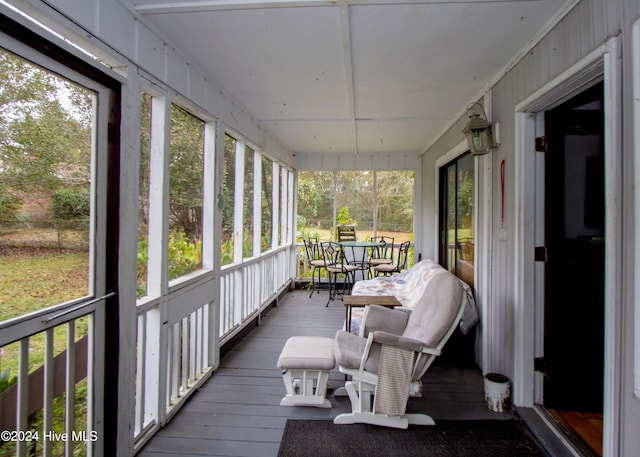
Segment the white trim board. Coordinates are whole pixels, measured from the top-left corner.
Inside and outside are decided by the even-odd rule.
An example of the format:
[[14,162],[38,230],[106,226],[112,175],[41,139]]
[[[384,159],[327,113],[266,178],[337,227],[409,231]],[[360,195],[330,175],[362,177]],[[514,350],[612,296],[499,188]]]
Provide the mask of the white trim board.
[[519,406],[532,407],[534,400],[534,381],[533,358],[536,333],[535,312],[535,277],[534,249],[535,243],[536,179],[530,171],[535,167],[534,139],[535,135],[535,117],[532,113],[543,111],[565,100],[597,79],[604,77],[605,129],[605,223],[608,228],[606,235],[605,274],[606,279],[605,300],[605,349],[604,426],[603,455],[618,455],[618,438],[620,431],[620,418],[615,414],[620,402],[621,350],[620,336],[622,332],[620,297],[621,266],[622,250],[620,244],[621,237],[622,192],[620,185],[622,180],[621,159],[621,126],[619,38],[613,37],[608,41],[516,106],[516,189],[517,197],[521,203],[516,214],[516,255],[514,273],[514,280],[516,292],[515,339],[514,403]]
[[[634,180],[635,184],[634,189],[634,200],[636,209],[634,213],[635,220],[634,227],[640,227],[640,211],[638,211],[638,202],[640,202],[640,83],[640,20],[634,24],[632,31],[632,62],[633,68],[632,72],[633,82],[633,146]],[[636,235],[634,242],[635,247],[634,264],[635,285],[634,296],[634,377],[633,389],[635,398],[640,399],[640,240]]]

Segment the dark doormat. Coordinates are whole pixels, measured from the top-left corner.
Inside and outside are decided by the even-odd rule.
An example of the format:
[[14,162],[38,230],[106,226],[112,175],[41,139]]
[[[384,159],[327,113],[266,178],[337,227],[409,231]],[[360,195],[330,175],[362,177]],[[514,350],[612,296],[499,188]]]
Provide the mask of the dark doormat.
[[504,457],[545,456],[544,452],[540,449],[518,420],[459,421],[437,421],[436,426],[411,426],[405,430],[374,426],[365,424],[337,425],[328,420],[287,420],[278,453],[278,457],[334,457],[338,456],[359,457],[450,457],[471,456]]

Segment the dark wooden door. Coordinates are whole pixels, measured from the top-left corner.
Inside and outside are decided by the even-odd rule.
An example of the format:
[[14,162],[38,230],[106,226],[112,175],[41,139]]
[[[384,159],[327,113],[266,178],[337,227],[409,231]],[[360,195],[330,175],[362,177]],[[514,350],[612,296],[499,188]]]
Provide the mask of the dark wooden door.
[[545,273],[545,307],[544,358],[545,365],[544,402],[546,407],[562,410],[602,412],[604,355],[604,201],[605,189],[604,185],[603,86],[599,83],[577,96],[546,113],[545,118],[547,149],[545,156],[545,239],[547,254]]

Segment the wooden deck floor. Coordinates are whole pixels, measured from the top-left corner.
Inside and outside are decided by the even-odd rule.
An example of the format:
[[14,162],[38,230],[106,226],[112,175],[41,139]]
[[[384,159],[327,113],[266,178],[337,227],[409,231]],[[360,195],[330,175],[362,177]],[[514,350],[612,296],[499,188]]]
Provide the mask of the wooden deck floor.
[[[333,419],[336,415],[350,410],[349,399],[328,394],[334,408],[326,409],[306,407],[282,407],[278,405],[285,392],[280,372],[276,367],[278,356],[288,337],[298,335],[333,336],[344,320],[344,309],[342,301],[334,301],[326,308],[326,291],[309,299],[308,293],[302,290],[288,293],[281,299],[277,307],[268,312],[257,327],[222,359],[220,367],[213,376],[188,402],[166,427],[160,430],[139,453],[138,457],[195,456],[243,456],[276,457],[286,419]],[[408,409],[412,411],[426,411],[436,419],[507,419],[515,417],[515,413],[496,413],[488,410],[483,404],[484,390],[480,369],[433,365],[424,377],[424,398],[410,398]],[[330,386],[340,386],[345,377],[336,370],[331,373]]]

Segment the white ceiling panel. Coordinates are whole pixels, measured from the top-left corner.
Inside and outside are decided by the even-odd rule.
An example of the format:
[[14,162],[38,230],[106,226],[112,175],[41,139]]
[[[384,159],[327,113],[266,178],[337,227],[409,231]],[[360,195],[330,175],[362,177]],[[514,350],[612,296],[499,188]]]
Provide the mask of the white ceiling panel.
[[350,120],[318,120],[300,121],[282,120],[280,121],[268,121],[264,122],[266,128],[278,138],[287,138],[287,144],[292,151],[310,153],[352,153],[355,145],[354,126]]
[[132,0],[143,20],[147,21],[173,45],[204,69],[229,94],[236,99],[286,147],[295,153],[402,154],[422,152],[514,57],[564,4],[563,0],[475,0],[463,1],[407,0],[400,2],[380,0],[275,0],[268,2],[245,0]]
[[378,121],[374,120],[362,121],[357,121],[357,127],[358,149],[359,153],[373,154],[384,153],[395,154],[409,154],[423,151],[426,143],[438,133],[438,127],[432,123],[422,119],[393,119]]

